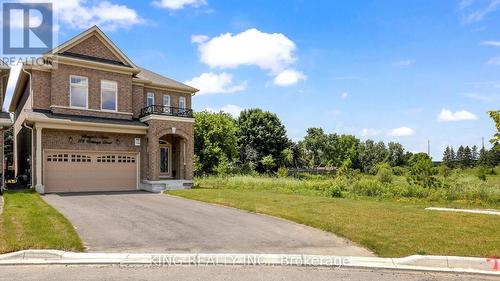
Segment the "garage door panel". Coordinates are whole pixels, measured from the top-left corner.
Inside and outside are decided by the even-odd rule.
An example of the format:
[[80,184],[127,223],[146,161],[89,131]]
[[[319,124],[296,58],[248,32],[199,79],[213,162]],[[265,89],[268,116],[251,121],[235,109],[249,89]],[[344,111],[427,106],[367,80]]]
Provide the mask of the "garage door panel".
[[110,191],[133,190],[137,189],[137,154],[127,153],[71,152],[65,152],[55,151],[45,153],[44,170],[44,184],[46,192],[75,192],[98,191]]

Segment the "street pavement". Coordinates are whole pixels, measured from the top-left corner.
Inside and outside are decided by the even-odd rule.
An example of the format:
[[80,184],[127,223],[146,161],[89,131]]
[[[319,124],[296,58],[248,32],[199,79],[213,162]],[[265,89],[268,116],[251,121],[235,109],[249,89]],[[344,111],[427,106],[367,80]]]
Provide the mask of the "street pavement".
[[318,281],[323,280],[333,281],[337,280],[354,281],[376,280],[381,281],[434,281],[483,280],[500,280],[497,276],[424,272],[410,271],[380,270],[349,268],[323,268],[280,266],[169,266],[161,267],[129,266],[125,267],[115,266],[5,266],[0,267],[0,281],[7,280],[46,280],[50,281],[65,280],[173,280],[238,280],[242,281],[259,280],[285,280],[289,281],[298,280]]

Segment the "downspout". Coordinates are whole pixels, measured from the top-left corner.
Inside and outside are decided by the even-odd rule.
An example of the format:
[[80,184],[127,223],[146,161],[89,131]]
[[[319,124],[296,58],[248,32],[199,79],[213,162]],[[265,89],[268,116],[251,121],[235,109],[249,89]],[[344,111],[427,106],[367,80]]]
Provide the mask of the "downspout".
[[21,67],[21,70],[29,76],[29,83],[30,93],[29,95],[30,99],[31,109],[33,109],[33,100],[32,83],[32,77],[31,73],[25,70],[24,67]]

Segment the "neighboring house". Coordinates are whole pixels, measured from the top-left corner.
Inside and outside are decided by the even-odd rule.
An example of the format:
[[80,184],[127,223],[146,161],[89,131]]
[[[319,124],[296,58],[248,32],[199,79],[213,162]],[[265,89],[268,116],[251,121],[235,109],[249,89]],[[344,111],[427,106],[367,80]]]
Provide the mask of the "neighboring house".
[[17,175],[28,174],[38,193],[63,192],[112,191],[144,189],[157,192],[167,188],[181,188],[191,186],[193,177],[194,137],[194,120],[191,108],[191,96],[199,90],[137,66],[109,40],[99,28],[94,26],[43,56],[54,61],[51,66],[24,65],[16,85],[9,110],[15,114],[14,129],[15,170]]
[[3,188],[4,184],[4,169],[7,167],[4,167],[5,160],[4,157],[4,130],[9,128],[12,124],[9,112],[4,112],[2,107],[5,97],[8,79],[10,73],[10,69],[4,62],[0,60],[0,120],[0,188]]

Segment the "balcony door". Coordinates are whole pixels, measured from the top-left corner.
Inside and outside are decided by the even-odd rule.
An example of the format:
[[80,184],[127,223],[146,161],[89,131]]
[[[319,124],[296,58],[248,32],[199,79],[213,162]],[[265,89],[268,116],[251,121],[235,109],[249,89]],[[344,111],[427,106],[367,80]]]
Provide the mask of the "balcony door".
[[172,169],[171,164],[172,166],[172,153],[171,146],[169,143],[161,141],[160,144],[160,151],[159,149],[160,157],[160,177],[171,177],[172,175]]
[[169,114],[170,112],[170,96],[168,95],[163,95],[163,112]]

